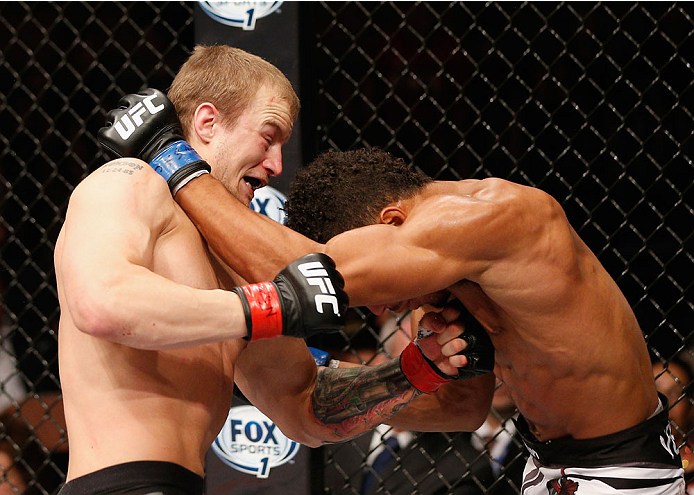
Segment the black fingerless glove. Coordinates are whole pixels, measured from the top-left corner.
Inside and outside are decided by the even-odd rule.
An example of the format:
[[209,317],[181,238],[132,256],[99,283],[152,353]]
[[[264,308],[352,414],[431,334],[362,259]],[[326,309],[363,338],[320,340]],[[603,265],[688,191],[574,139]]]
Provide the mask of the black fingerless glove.
[[348,306],[348,295],[343,291],[344,281],[331,258],[322,253],[312,253],[296,260],[283,269],[272,282],[266,282],[238,287],[233,290],[242,298],[248,331],[248,341],[274,337],[280,335],[302,338],[306,338],[316,334],[336,332],[344,327],[346,313]]
[[493,371],[495,360],[495,350],[492,342],[487,332],[468,310],[458,301],[453,305],[461,311],[458,319],[462,321],[465,329],[463,333],[460,337],[468,343],[467,348],[457,354],[465,355],[468,359],[468,364],[464,367],[458,367],[459,375],[455,378],[459,380],[464,380],[489,373]]
[[166,180],[173,195],[191,179],[210,172],[211,168],[185,140],[179,119],[173,104],[164,93],[152,88],[148,88],[137,94],[129,94],[120,99],[117,108],[108,112],[106,126],[101,128],[98,133],[98,142],[108,151],[119,157],[134,157],[148,162],[153,169]]

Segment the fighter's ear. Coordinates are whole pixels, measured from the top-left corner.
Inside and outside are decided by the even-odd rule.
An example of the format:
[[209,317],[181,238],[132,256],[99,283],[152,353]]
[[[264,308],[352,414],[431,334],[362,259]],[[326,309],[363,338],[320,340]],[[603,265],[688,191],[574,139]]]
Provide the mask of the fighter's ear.
[[215,105],[208,102],[206,102],[199,105],[195,111],[194,120],[194,131],[205,144],[209,143],[214,135],[215,130],[214,126],[219,123],[219,113]]
[[388,225],[399,226],[404,222],[407,216],[403,209],[401,208],[399,203],[394,205],[389,205],[382,209],[379,215],[379,223]]

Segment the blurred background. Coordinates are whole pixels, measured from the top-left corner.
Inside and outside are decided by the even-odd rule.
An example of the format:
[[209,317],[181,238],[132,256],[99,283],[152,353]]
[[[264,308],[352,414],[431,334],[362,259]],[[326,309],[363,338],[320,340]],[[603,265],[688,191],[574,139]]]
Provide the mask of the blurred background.
[[[692,427],[691,402],[694,259],[693,255],[694,5],[690,3],[498,2],[254,2],[277,7],[267,18],[291,12],[297,53],[283,53],[287,45],[265,36],[271,54],[258,53],[289,72],[303,103],[292,145],[297,151],[285,155],[286,177],[272,185],[284,192],[295,171],[322,150],[379,146],[439,180],[496,176],[543,189],[561,202],[571,223],[615,279],[636,312],[650,350],[659,386],[683,412],[671,420],[687,464]],[[0,327],[0,493],[56,493],[65,477],[68,444],[62,417],[57,350],[58,307],[52,253],[71,191],[80,180],[108,160],[96,141],[96,133],[122,95],[150,86],[165,90],[201,35],[202,4],[187,2],[1,2],[0,7]],[[384,432],[320,450],[311,456],[311,493],[517,493],[525,457],[509,419],[515,412],[500,388],[487,424],[473,434],[440,434],[434,439],[415,432]],[[400,351],[396,338],[409,332],[407,314],[376,318],[365,309],[356,308],[344,332],[318,343],[339,359],[370,364]],[[395,456],[389,468],[365,491],[361,473],[383,447]],[[396,435],[406,446],[385,447],[387,437]]]

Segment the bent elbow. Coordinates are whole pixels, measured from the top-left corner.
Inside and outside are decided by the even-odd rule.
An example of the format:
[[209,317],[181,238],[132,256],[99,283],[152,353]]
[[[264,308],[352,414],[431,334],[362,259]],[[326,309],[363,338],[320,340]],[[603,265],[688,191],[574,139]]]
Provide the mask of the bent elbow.
[[445,417],[451,419],[459,431],[475,431],[484,423],[491,409],[495,380],[495,376],[491,373],[469,380],[452,382],[443,386],[438,397],[438,406]]
[[348,434],[342,435],[337,432],[340,430],[340,425],[327,423],[318,418],[314,414],[310,413],[306,416],[302,415],[295,415],[287,421],[275,422],[284,435],[294,441],[311,448],[319,447],[331,443],[338,443],[347,440],[355,435]]
[[440,431],[462,431],[471,432],[477,430],[485,421],[490,410],[489,408],[485,408],[483,403],[471,400],[465,403],[452,406],[442,406],[442,416],[447,419],[443,420],[446,426]]
[[315,448],[320,447],[331,442],[324,441],[320,441],[317,439],[304,434],[296,438],[292,437],[288,437],[295,441],[307,447],[311,448]]
[[468,412],[468,421],[466,427],[466,431],[474,431],[480,428],[484,423],[487,418],[489,412],[489,408],[478,408]]
[[319,447],[330,442],[323,441],[310,434],[306,425],[297,427],[290,427],[286,425],[278,425],[277,426],[284,435],[291,440],[308,447],[313,448]]
[[114,301],[115,296],[109,291],[97,291],[87,288],[75,297],[73,302],[70,306],[70,313],[76,328],[83,333],[100,339],[113,340],[115,335],[124,327],[122,315],[117,311],[118,303]]

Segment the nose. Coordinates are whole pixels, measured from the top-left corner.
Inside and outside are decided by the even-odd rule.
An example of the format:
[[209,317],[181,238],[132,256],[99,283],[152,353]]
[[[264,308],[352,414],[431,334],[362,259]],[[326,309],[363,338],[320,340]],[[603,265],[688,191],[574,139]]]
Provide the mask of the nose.
[[283,169],[282,162],[282,154],[280,145],[272,145],[268,150],[265,158],[262,165],[266,170],[269,176],[277,176],[281,175]]

